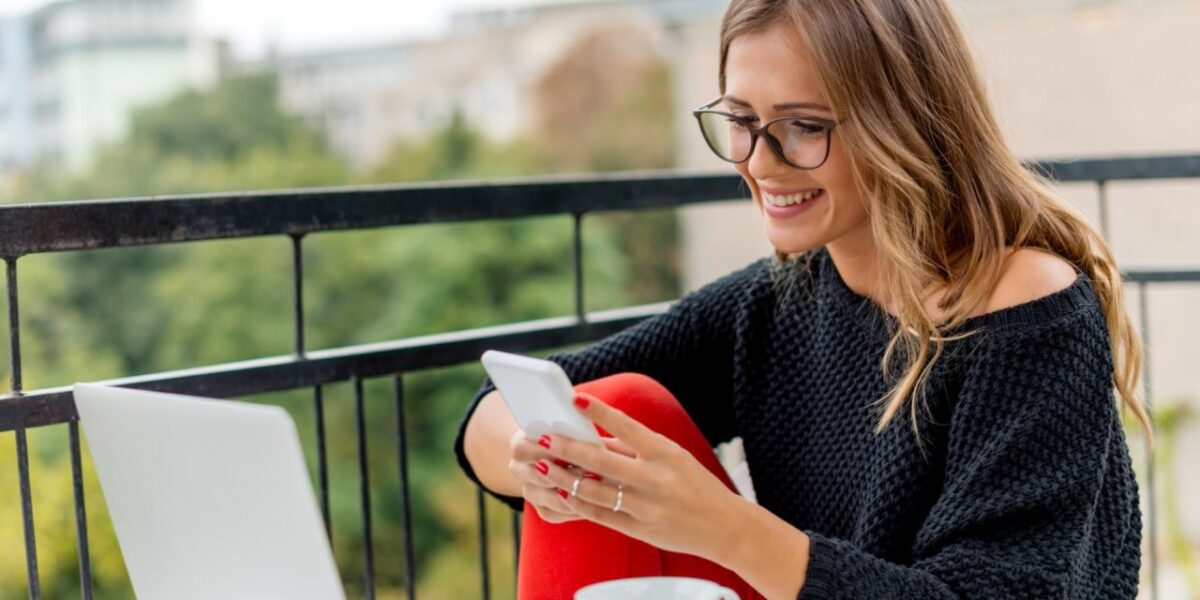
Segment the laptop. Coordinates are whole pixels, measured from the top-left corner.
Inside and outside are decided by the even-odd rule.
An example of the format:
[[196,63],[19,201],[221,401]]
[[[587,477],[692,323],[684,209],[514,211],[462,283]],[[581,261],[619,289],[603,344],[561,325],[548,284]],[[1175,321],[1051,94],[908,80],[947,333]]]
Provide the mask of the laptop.
[[73,391],[80,419],[136,596],[142,600],[192,600],[231,599],[344,600],[345,595],[315,498],[294,422],[281,407],[77,383]]

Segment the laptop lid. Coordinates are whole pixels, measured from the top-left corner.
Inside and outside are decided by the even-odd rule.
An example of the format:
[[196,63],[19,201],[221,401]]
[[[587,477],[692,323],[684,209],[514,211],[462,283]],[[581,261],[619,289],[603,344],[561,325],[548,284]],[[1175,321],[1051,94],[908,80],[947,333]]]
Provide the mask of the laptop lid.
[[88,445],[136,595],[142,600],[181,600],[225,598],[344,600],[344,593],[312,489],[294,422],[280,407],[76,383],[74,397]]

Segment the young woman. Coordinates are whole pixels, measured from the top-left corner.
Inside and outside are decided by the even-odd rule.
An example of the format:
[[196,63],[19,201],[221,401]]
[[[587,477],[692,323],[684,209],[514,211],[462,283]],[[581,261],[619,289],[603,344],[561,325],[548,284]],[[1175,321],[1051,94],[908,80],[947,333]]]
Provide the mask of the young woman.
[[[580,409],[608,438],[603,449],[558,437],[527,441],[488,381],[463,419],[455,450],[467,475],[524,514],[517,597],[565,599],[590,582],[643,575],[687,575],[712,579],[737,590],[743,598],[1130,598],[1136,595],[1140,555],[1138,492],[1118,414],[1121,406],[1149,426],[1137,393],[1141,345],[1126,313],[1118,269],[1104,239],[1040,179],[1021,166],[1002,140],[966,44],[945,0],[733,0],[722,22],[719,99],[695,112],[707,144],[742,174],[776,252],[687,295],[664,313],[580,351],[552,356],[577,383]],[[740,497],[713,456],[712,445],[742,437],[758,503]]]

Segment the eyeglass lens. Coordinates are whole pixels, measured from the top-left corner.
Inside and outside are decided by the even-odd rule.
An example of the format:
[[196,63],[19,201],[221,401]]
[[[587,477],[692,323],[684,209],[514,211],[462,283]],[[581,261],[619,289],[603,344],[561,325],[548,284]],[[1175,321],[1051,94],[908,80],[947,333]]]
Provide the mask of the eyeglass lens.
[[[777,140],[786,160],[801,168],[815,168],[823,162],[827,154],[828,126],[819,122],[796,118],[772,121],[766,131]],[[699,117],[702,131],[713,151],[725,160],[737,163],[749,159],[752,148],[753,135],[744,122],[724,114],[713,112],[702,112]]]

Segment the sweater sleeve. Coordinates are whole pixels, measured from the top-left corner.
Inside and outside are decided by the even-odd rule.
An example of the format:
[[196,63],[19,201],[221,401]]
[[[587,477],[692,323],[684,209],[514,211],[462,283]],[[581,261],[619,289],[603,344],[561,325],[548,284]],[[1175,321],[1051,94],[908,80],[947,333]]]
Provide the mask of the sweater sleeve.
[[[760,260],[685,295],[664,312],[649,318],[578,351],[557,353],[546,357],[562,367],[572,382],[578,384],[621,372],[637,372],[655,379],[674,394],[708,440],[714,445],[737,436],[732,415],[732,379],[733,329],[737,304],[747,295],[747,288],[764,263]],[[490,379],[485,379],[460,421],[455,442],[455,453],[459,464],[466,476],[490,494],[516,510],[523,510],[523,498],[499,495],[482,485],[465,455],[464,440],[466,425],[483,397],[495,389]]]
[[[1137,584],[1111,574],[1137,573],[1140,556],[1140,517],[1137,488],[1113,396],[1111,351],[1103,316],[1095,308],[1076,311],[1044,323],[988,335],[964,365],[964,383],[950,417],[943,488],[915,538],[911,565],[894,564],[864,552],[847,542],[811,532],[811,559],[799,599],[836,598],[1134,598]],[[898,420],[890,426],[907,426],[907,420]]]

